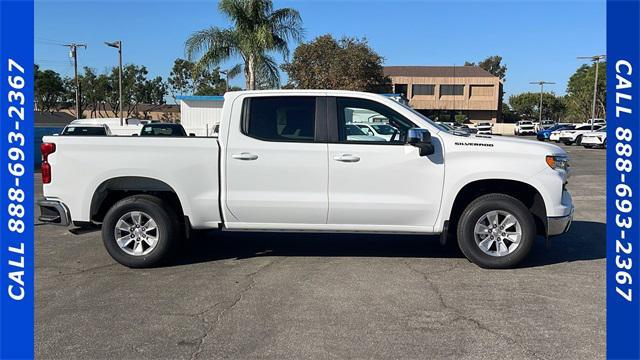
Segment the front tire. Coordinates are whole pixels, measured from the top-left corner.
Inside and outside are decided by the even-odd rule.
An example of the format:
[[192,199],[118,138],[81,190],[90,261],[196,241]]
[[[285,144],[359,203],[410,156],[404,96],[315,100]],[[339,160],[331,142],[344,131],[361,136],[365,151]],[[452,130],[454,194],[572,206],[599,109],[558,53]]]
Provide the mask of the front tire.
[[173,251],[179,227],[175,213],[165,210],[170,207],[159,198],[147,195],[135,195],[121,200],[111,207],[105,216],[102,226],[102,236],[104,245],[108,253],[120,264],[133,268],[141,268],[157,266],[169,258]]
[[522,202],[508,195],[495,193],[481,196],[469,204],[462,214],[457,229],[458,245],[467,259],[481,267],[493,269],[512,268],[522,261],[529,253],[536,235],[535,223],[532,214]]

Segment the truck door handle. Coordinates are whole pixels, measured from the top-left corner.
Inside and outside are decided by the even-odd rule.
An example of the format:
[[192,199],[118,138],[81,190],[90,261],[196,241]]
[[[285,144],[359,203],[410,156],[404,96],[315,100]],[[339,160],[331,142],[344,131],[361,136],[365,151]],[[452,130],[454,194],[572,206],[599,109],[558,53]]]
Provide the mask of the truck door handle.
[[356,162],[360,161],[360,157],[350,154],[342,154],[334,157],[334,160],[342,162]]
[[254,160],[258,159],[258,155],[253,154],[246,152],[242,152],[244,153],[237,154],[233,154],[232,157],[233,159],[244,160]]

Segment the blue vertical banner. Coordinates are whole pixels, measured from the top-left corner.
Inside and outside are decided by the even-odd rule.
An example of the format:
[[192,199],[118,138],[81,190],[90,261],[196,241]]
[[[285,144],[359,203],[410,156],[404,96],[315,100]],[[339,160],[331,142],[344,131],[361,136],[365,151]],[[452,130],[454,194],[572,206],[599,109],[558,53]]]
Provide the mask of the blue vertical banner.
[[34,86],[33,17],[34,7],[32,0],[0,0],[0,183],[0,285],[0,359],[30,359],[34,357],[34,252],[33,215],[34,193],[33,182]]
[[640,23],[640,0],[609,0],[607,4],[607,358],[612,359],[640,359],[640,191]]

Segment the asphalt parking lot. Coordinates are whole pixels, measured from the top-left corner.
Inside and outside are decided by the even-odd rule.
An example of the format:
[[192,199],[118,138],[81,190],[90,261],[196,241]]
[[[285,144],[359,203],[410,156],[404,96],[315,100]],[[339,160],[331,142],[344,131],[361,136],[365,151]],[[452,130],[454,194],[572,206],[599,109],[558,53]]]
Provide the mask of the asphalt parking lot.
[[[61,227],[36,225],[36,305],[35,350],[37,359],[109,358],[124,359],[305,359],[309,358],[482,359],[588,359],[605,357],[605,150],[561,145],[570,153],[574,172],[569,184],[576,208],[575,219],[570,233],[553,239],[548,246],[539,238],[525,264],[514,270],[482,270],[466,260],[457,250],[441,247],[437,237],[373,235],[282,234],[228,233],[191,242],[172,266],[154,269],[132,270],[115,263],[104,250],[99,231],[76,236]],[[36,198],[42,195],[40,176],[36,174]]]

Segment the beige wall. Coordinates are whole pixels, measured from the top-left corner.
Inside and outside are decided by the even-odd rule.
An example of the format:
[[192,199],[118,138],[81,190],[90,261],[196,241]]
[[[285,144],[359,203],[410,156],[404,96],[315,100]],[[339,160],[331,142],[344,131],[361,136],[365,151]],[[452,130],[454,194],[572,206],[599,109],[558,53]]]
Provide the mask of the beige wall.
[[[500,80],[496,77],[418,77],[390,76],[393,85],[398,84],[407,84],[407,97],[411,106],[418,110],[459,110],[465,112],[472,121],[496,121],[498,114],[500,98],[500,89],[501,85]],[[434,95],[414,95],[412,87],[415,84],[420,84],[435,85],[434,91]],[[460,85],[464,86],[463,95],[441,95],[441,85]]]

